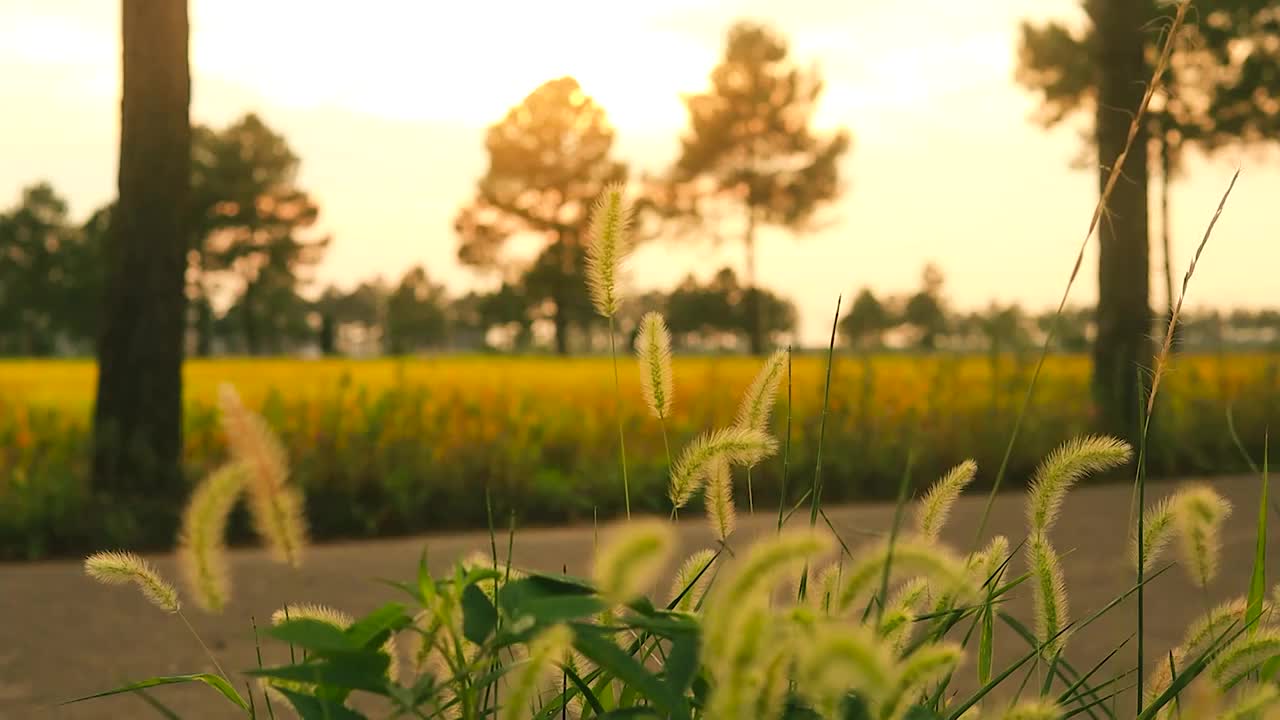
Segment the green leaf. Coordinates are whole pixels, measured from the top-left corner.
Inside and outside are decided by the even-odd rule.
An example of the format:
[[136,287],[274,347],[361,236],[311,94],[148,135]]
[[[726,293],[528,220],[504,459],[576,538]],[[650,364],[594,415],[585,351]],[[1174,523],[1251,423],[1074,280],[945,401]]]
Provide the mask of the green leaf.
[[367,720],[365,716],[348,708],[343,704],[309,695],[285,688],[275,688],[292,703],[299,716],[303,720]]
[[155,677],[122,686],[112,690],[78,698],[61,703],[63,705],[132,692],[157,686],[195,682],[203,683],[213,688],[234,704],[243,710],[248,711],[248,705],[235,689],[220,676],[207,673],[197,673],[184,675]]
[[498,602],[505,614],[513,618],[532,616],[540,626],[593,615],[605,609],[606,605],[593,594],[586,594],[581,586],[565,583],[557,580],[540,577],[512,581],[503,586],[498,594]]
[[606,672],[613,674],[627,686],[636,690],[665,715],[679,720],[689,718],[689,709],[683,697],[672,692],[669,686],[647,670],[643,665],[616,645],[611,638],[603,634],[594,625],[574,624],[574,645],[576,649]]
[[664,667],[667,683],[671,688],[672,692],[681,696],[691,683],[698,667],[700,639],[697,634],[690,633],[674,636]]
[[382,646],[386,639],[384,635],[402,629],[411,623],[411,619],[405,614],[405,606],[399,603],[388,603],[366,615],[345,630],[345,634],[355,649],[371,649]]
[[355,645],[342,630],[331,624],[308,618],[296,618],[287,620],[268,629],[266,633],[275,638],[306,649],[319,652],[336,651],[350,651],[359,649],[360,645]]
[[631,707],[607,712],[600,716],[600,720],[621,720],[631,718],[662,718],[663,716],[652,708],[646,707]]
[[478,645],[483,644],[490,636],[496,627],[498,618],[497,612],[487,596],[478,586],[472,584],[465,587],[462,593],[461,602],[463,613],[463,634],[466,639]]
[[904,720],[940,720],[940,715],[935,712],[924,707],[916,705],[910,708],[904,717]]
[[386,674],[389,664],[389,657],[384,653],[376,651],[358,651],[356,652],[332,653],[317,657],[305,663],[245,671],[250,676],[273,678],[297,682],[313,683],[326,688],[337,688],[347,690],[362,690],[383,695],[387,694],[387,684]]
[[993,610],[990,605],[982,612],[982,627],[980,637],[978,660],[978,682],[980,686],[985,684],[990,680],[992,665],[994,627]]

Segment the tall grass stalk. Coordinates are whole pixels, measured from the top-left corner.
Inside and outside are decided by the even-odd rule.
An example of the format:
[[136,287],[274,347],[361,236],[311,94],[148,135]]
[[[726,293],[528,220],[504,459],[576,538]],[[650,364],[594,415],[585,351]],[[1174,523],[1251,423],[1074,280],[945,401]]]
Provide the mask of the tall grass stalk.
[[[1147,397],[1142,423],[1135,480],[1136,507],[1130,509],[1137,519],[1137,537],[1142,538],[1144,533],[1145,479],[1146,452],[1149,432],[1160,382],[1167,371],[1177,324],[1194,271],[1239,176],[1237,168],[1226,188],[1185,273],[1177,302],[1170,316],[1163,342],[1155,360],[1150,391]],[[1144,700],[1143,682],[1144,652],[1144,614],[1145,598],[1143,590],[1143,581],[1145,561],[1143,543],[1139,542],[1137,548],[1137,660],[1140,671],[1137,676],[1137,714],[1142,715]],[[1186,1],[1180,5],[1172,35],[1185,11]]]
[[1137,135],[1152,98],[1160,84],[1168,65],[1176,36],[1184,23],[1191,0],[1180,0],[1174,18],[1170,25],[1150,82],[1132,119],[1124,147],[1113,164],[1080,246],[1061,299],[1046,332],[1031,379],[1024,396],[994,481],[983,510],[973,542],[973,549],[979,546],[986,529],[993,503],[1006,474],[1010,459],[1051,346],[1058,332],[1063,311],[1081,268],[1089,242],[1105,210],[1109,199],[1120,177],[1128,155]]
[[789,461],[791,441],[792,409],[792,346],[788,344],[787,351],[787,405],[782,474],[779,499],[777,532],[781,532],[784,521],[784,510],[788,495],[789,467]]
[[[823,447],[829,404],[832,368],[834,355],[834,345],[838,324],[842,299],[842,294],[837,300],[829,342],[825,375],[823,401],[816,452],[814,477],[811,489],[809,526],[812,530],[816,526],[821,504],[822,479],[821,475]],[[809,566],[806,562],[803,570],[799,587],[799,601],[803,603],[807,586]],[[788,443],[790,438],[788,432]]]
[[615,342],[615,323],[614,318],[611,314],[608,319],[609,325],[609,337],[614,379],[619,443],[619,452],[624,491],[624,505],[626,518],[631,519],[631,511],[629,491],[629,481],[627,467],[624,428],[623,424],[622,403]]

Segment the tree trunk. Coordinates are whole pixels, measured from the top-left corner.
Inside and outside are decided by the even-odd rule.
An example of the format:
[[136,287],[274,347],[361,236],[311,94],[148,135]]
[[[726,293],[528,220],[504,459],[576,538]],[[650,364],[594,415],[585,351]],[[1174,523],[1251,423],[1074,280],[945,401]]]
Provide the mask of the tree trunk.
[[[1142,123],[1109,201],[1106,215],[1099,225],[1099,294],[1097,308],[1097,336],[1094,347],[1093,387],[1100,427],[1123,438],[1135,439],[1139,427],[1140,369],[1150,366],[1152,317],[1149,302],[1149,267],[1147,189],[1148,167],[1146,125]],[[1105,186],[1110,170],[1125,146],[1132,119],[1149,80],[1143,54],[1143,12],[1140,0],[1090,0],[1087,7],[1097,29],[1095,66],[1100,73],[1096,123],[1100,168],[1100,187]]]
[[752,355],[762,355],[765,350],[765,341],[761,318],[759,291],[757,287],[755,247],[756,215],[754,208],[748,206],[748,220],[744,240],[746,259],[744,307],[749,343],[749,350]]
[[190,78],[188,60],[189,21],[186,0],[122,0],[122,95],[118,197],[107,240],[102,324],[98,344],[99,375],[94,414],[93,486],[97,494],[117,503],[127,500],[147,535],[133,538],[147,543],[171,539],[176,500],[184,493],[180,470],[183,336],[186,321],[184,283],[188,237],[184,222],[190,175]]
[[1176,299],[1174,293],[1174,279],[1172,267],[1172,243],[1170,222],[1171,218],[1170,205],[1171,170],[1171,149],[1166,138],[1162,138],[1158,146],[1160,155],[1161,175],[1161,185],[1160,202],[1162,253],[1166,291],[1166,320],[1171,319],[1173,314]]

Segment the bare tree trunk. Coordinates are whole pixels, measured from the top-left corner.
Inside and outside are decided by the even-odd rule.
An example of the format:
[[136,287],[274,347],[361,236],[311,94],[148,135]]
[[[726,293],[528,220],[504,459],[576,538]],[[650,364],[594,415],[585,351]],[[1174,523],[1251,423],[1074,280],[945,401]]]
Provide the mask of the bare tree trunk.
[[182,414],[181,370],[186,312],[184,278],[189,242],[185,211],[190,179],[190,77],[188,61],[189,20],[186,0],[122,0],[123,69],[118,197],[106,243],[103,315],[98,345],[99,374],[94,415],[93,483],[96,492],[115,501],[129,500],[134,516],[142,519],[145,535],[135,538],[145,543],[171,539],[176,500],[184,493],[180,465]]
[[1172,150],[1166,137],[1162,137],[1159,144],[1161,176],[1160,210],[1161,214],[1162,250],[1167,301],[1165,319],[1167,323],[1172,317],[1176,300],[1174,293],[1175,283],[1172,266],[1172,251],[1170,197],[1172,156]]
[[765,343],[756,270],[756,213],[754,207],[748,206],[748,220],[744,240],[746,258],[745,269],[745,276],[744,310],[749,342],[749,350],[752,355],[762,355],[765,350]]
[[[1124,438],[1135,439],[1139,427],[1140,369],[1150,366],[1152,317],[1149,302],[1149,253],[1147,197],[1148,159],[1146,129],[1140,126],[1100,226],[1099,293],[1097,308],[1097,334],[1093,355],[1093,389],[1102,429]],[[1148,77],[1144,60],[1143,11],[1140,0],[1089,0],[1086,7],[1096,26],[1097,43],[1094,64],[1100,70],[1096,125],[1100,167],[1099,184],[1104,187],[1112,165],[1124,148],[1134,111],[1138,108]]]

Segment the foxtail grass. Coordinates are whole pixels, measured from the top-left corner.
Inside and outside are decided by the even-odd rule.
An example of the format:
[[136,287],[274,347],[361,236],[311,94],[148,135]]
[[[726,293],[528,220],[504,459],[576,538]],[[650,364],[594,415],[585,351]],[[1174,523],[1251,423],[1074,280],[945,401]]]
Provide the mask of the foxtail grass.
[[226,555],[225,536],[228,517],[243,488],[244,468],[236,463],[216,470],[198,485],[184,510],[177,551],[177,560],[187,587],[195,601],[202,609],[211,612],[221,612],[230,596],[230,579]]
[[670,471],[672,460],[667,428],[667,420],[671,413],[674,396],[674,387],[672,367],[671,337],[663,316],[659,313],[650,311],[642,317],[635,343],[635,349],[639,366],[642,395],[650,412],[659,422],[662,434],[668,470]]
[[605,188],[592,213],[586,261],[587,285],[597,313],[608,319],[608,330],[614,378],[620,461],[624,490],[624,506],[627,519],[631,517],[631,509],[622,412],[622,403],[615,342],[615,316],[620,305],[619,276],[622,264],[630,250],[631,240],[629,236],[633,211],[624,196],[624,187],[619,183]]
[[664,567],[674,548],[674,532],[670,526],[655,519],[644,519],[613,527],[597,551],[592,575],[601,596],[620,604],[633,599],[650,588]]
[[136,585],[146,600],[163,611],[169,613],[178,613],[181,605],[177,591],[172,584],[162,578],[152,565],[135,554],[127,552],[109,551],[92,554],[84,560],[85,573],[102,584],[115,585],[131,583]]
[[919,504],[916,516],[916,530],[921,537],[932,540],[937,538],[945,524],[956,501],[965,488],[974,480],[978,465],[972,460],[967,460],[952,469],[931,487]]
[[721,543],[725,543],[736,527],[736,511],[734,505],[731,466],[722,456],[712,462],[709,470],[705,493],[705,506],[709,522],[714,535]]
[[250,510],[257,533],[266,542],[276,560],[299,568],[306,541],[306,532],[303,514],[303,499],[298,489],[288,483],[288,462],[282,445],[263,419],[245,408],[235,390],[230,385],[223,385],[219,391],[222,420],[232,457],[244,467],[248,475],[247,487]]
[[[767,358],[743,397],[735,421],[735,426],[756,429],[768,433],[773,409],[784,368],[784,363],[789,357],[789,349],[778,349]],[[748,507],[749,513],[754,514],[754,501],[751,472],[753,465],[748,464],[746,468]]]
[[701,486],[714,461],[722,459],[733,465],[754,464],[776,452],[776,441],[761,430],[733,426],[706,433],[697,437],[683,451],[672,468],[667,495],[675,509],[684,507]]
[[712,579],[711,566],[717,556],[714,550],[704,549],[691,554],[683,561],[674,578],[670,594],[670,600],[675,603],[674,609],[687,612],[697,607],[704,597]]

